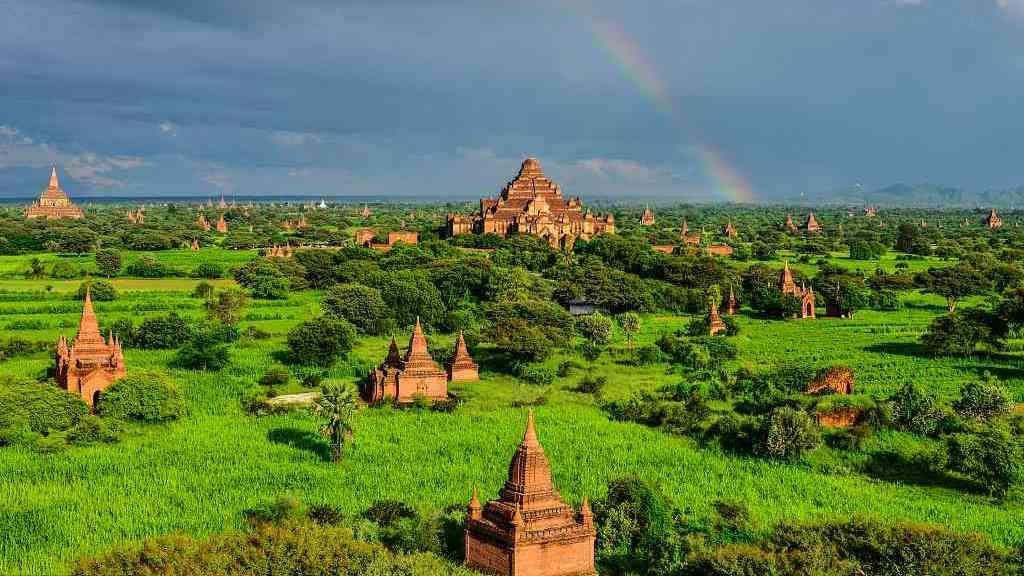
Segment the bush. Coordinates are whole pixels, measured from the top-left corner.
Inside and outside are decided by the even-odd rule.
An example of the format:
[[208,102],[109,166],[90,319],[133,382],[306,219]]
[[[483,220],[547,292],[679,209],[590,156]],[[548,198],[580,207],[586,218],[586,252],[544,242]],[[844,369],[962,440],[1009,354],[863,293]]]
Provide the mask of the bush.
[[283,366],[272,366],[262,376],[259,381],[260,385],[268,387],[287,385],[291,377],[289,370]]
[[610,342],[612,335],[612,320],[599,312],[594,313],[578,317],[576,320],[576,326],[578,331],[584,338],[593,342],[598,345],[606,345]]
[[381,294],[380,290],[359,284],[351,283],[336,285],[328,290],[321,303],[325,314],[346,320],[354,325],[360,332],[368,334],[381,334],[384,326],[382,321],[389,315],[389,310]]
[[210,295],[204,303],[204,308],[209,319],[230,326],[236,326],[241,319],[243,312],[249,301],[248,296],[242,291],[238,289],[225,289]]
[[953,435],[947,438],[948,461],[951,469],[966,475],[988,490],[989,494],[998,498],[1005,497],[1011,486],[1020,478],[1021,462],[1021,450],[1008,428],[991,426],[975,434],[962,433]]
[[127,275],[145,278],[160,278],[172,275],[171,270],[150,255],[146,254],[140,256],[134,261],[127,266],[126,271]]
[[322,316],[299,324],[287,334],[287,343],[289,351],[289,361],[296,364],[311,365],[325,367],[329,367],[340,357],[348,353],[356,338],[356,329],[352,324],[345,320]]
[[58,435],[75,427],[89,412],[88,407],[82,399],[51,384],[46,384],[5,375],[0,377],[0,445],[9,444],[21,444],[31,442],[41,436]]
[[120,273],[122,266],[122,258],[118,251],[111,249],[99,249],[95,255],[95,261],[100,274],[106,277],[115,277]]
[[215,279],[223,278],[224,273],[224,267],[218,264],[211,262],[202,262],[197,266],[192,275],[194,278]]
[[94,302],[112,301],[116,299],[117,295],[116,289],[110,282],[103,280],[88,280],[80,284],[76,294],[78,300],[84,300],[87,289],[91,298]]
[[191,328],[186,320],[172,311],[167,316],[146,318],[134,331],[129,333],[131,338],[129,342],[131,346],[144,349],[172,349],[177,348],[189,340],[192,333]]
[[920,434],[931,434],[935,432],[943,415],[934,394],[927,393],[912,383],[907,383],[888,400],[892,409],[892,422],[900,429]]
[[192,293],[193,298],[208,299],[214,292],[214,286],[207,282],[203,281],[197,284]]
[[555,378],[555,372],[539,364],[520,363],[516,367],[516,375],[521,379],[531,384],[541,386],[546,386],[552,384]]
[[59,260],[52,266],[50,273],[50,277],[56,279],[70,279],[79,278],[84,275],[84,271],[78,266],[69,261]]
[[794,461],[799,459],[805,454],[816,449],[821,443],[821,436],[818,427],[807,413],[788,407],[781,407],[773,410],[765,423],[762,451],[766,454],[773,457]]
[[[204,326],[194,332],[191,337],[176,355],[175,362],[179,367],[208,371],[219,371],[229,364],[229,357],[228,342],[232,341],[231,334],[231,327],[213,324]],[[237,339],[237,330],[233,334]]]
[[149,423],[162,422],[177,419],[184,413],[185,405],[175,384],[163,374],[154,372],[134,371],[125,378],[116,382],[101,394],[98,410],[102,416],[120,420],[131,420]]
[[961,389],[961,397],[953,405],[954,409],[961,417],[979,422],[987,422],[999,418],[1009,416],[1013,408],[1013,401],[1007,390],[1000,385],[990,373],[986,372],[982,381],[965,384]]

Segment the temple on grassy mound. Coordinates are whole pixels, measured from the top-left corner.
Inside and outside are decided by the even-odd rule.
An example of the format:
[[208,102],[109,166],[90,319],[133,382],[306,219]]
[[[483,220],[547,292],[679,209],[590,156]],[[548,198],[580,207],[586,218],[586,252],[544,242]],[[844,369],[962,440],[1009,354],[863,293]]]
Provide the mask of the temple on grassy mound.
[[795,297],[799,300],[801,305],[800,318],[808,318],[815,319],[815,299],[813,288],[805,288],[796,285],[787,261],[786,260],[783,270],[780,275],[779,288],[784,295],[791,295]]
[[585,497],[578,513],[563,501],[551,481],[550,466],[535,432],[533,415],[530,411],[524,437],[509,465],[507,480],[497,499],[481,507],[475,487],[469,505],[465,533],[465,557],[468,568],[488,574],[507,576],[595,576],[594,551],[596,533],[588,501]]
[[67,194],[61,189],[55,167],[53,166],[48,186],[40,195],[39,199],[26,209],[24,216],[30,219],[38,218],[53,219],[81,219],[84,215],[81,209],[73,204]]
[[571,248],[576,239],[588,240],[599,233],[615,233],[614,215],[596,216],[588,210],[584,212],[579,197],[565,199],[559,186],[544,175],[539,162],[536,158],[527,158],[522,164],[517,176],[504,187],[497,198],[480,200],[480,209],[468,217],[461,214],[449,214],[447,218],[448,233],[453,236],[472,233],[483,234],[491,233],[506,237],[518,234],[532,235],[546,240],[552,247]]
[[126,376],[126,371],[122,349],[116,336],[110,334],[108,342],[102,337],[93,308],[90,291],[87,289],[78,332],[70,346],[62,334],[59,338],[56,349],[56,358],[55,379],[60,386],[69,392],[80,396],[93,409],[100,392],[109,387],[113,382]]
[[369,373],[368,381],[363,390],[363,398],[369,403],[375,403],[388,399],[394,399],[401,403],[414,402],[419,396],[434,400],[447,400],[447,384],[448,374],[440,368],[430,355],[419,319],[418,318],[404,357],[400,355],[396,340],[392,339],[387,357],[381,365]]
[[462,331],[460,331],[455,347],[452,358],[446,367],[449,381],[453,382],[466,381],[479,381],[479,369],[477,364],[473,360],[469,353]]

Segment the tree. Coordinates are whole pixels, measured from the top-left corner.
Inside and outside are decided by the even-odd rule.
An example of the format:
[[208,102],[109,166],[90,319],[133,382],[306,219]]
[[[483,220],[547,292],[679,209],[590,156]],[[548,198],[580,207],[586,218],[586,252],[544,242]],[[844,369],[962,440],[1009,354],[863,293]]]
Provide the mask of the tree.
[[356,338],[356,328],[346,320],[322,316],[304,322],[293,328],[287,335],[287,343],[289,350],[289,358],[292,363],[325,367],[329,367],[341,356],[348,353]]
[[869,303],[870,293],[865,287],[865,283],[862,276],[849,273],[845,269],[835,266],[823,266],[813,281],[814,289],[824,297],[828,314],[834,316],[852,318],[856,310],[866,307]]
[[178,352],[175,361],[177,365],[186,368],[208,371],[219,371],[228,365],[230,360],[228,347],[227,332],[222,325],[207,325],[194,332],[192,336]]
[[991,282],[983,273],[971,265],[961,263],[951,267],[941,268],[931,268],[915,277],[915,281],[922,286],[924,292],[936,294],[945,298],[949,312],[953,312],[961,299],[973,295],[979,294],[991,288]]
[[935,432],[942,417],[942,413],[935,395],[924,391],[912,383],[907,383],[888,400],[892,409],[892,421],[898,428],[920,434],[931,434]]
[[815,450],[821,443],[821,435],[816,424],[807,413],[787,406],[783,406],[773,410],[767,419],[765,429],[763,447],[765,453],[771,456],[792,461],[799,460],[805,453]]
[[117,297],[117,292],[114,286],[109,282],[102,280],[87,280],[79,285],[77,292],[77,299],[84,300],[86,292],[88,291],[92,300],[97,302],[114,301]]
[[593,313],[576,318],[576,327],[580,334],[586,339],[601,347],[606,346],[610,343],[612,335],[612,323],[611,319],[597,311]]
[[446,314],[446,308],[440,293],[432,282],[428,273],[420,270],[399,270],[373,274],[366,284],[380,290],[384,300],[399,326],[412,326],[418,317],[425,325],[432,327],[440,326]]
[[172,349],[181,346],[183,342],[187,342],[192,334],[191,328],[186,320],[172,311],[167,316],[146,318],[136,329],[123,334],[118,334],[119,338],[124,338],[131,346],[146,349]]
[[922,343],[933,354],[945,356],[970,356],[977,353],[979,345],[996,350],[1001,349],[1008,330],[1007,325],[1000,316],[982,308],[968,308],[935,318],[921,338]]
[[617,318],[619,325],[622,330],[630,349],[634,348],[636,336],[641,328],[641,319],[639,315],[633,312],[627,312],[619,315]]
[[382,321],[389,316],[389,310],[381,294],[380,290],[359,284],[348,283],[334,286],[329,289],[321,303],[324,313],[351,322],[362,332],[368,334],[381,334],[384,328]]
[[211,295],[204,303],[204,308],[209,319],[217,321],[227,325],[234,326],[241,320],[243,312],[249,301],[248,296],[242,291],[238,289],[225,289]]
[[33,257],[30,262],[30,267],[26,274],[27,277],[31,279],[39,279],[45,277],[45,268],[41,260],[37,257]]
[[324,421],[318,430],[330,443],[333,462],[337,463],[342,460],[344,443],[351,438],[353,431],[353,421],[357,406],[354,392],[351,386],[323,385],[320,397],[315,400],[311,407],[312,413]]
[[115,277],[120,273],[122,266],[122,260],[120,252],[112,249],[101,249],[96,252],[95,256],[95,260],[100,273],[108,278]]
[[531,295],[534,281],[527,269],[518,266],[510,268],[493,267],[489,276],[486,291],[488,300],[504,302],[511,302],[528,299]]
[[212,262],[203,262],[198,265],[193,273],[193,277],[208,279],[218,279],[224,276],[224,268],[219,264]]
[[528,300],[512,303],[492,303],[486,310],[489,327],[482,333],[481,338],[494,344],[496,349],[518,359],[537,361],[549,357],[555,349],[568,345],[574,334],[574,323],[572,317],[561,306],[549,301]]
[[139,371],[134,371],[125,378],[116,382],[108,389],[101,394],[98,411],[104,417],[109,417],[121,420],[133,420],[143,422],[161,422],[176,419],[184,413],[185,405],[174,382],[162,373]]
[[949,457],[949,467],[953,470],[969,476],[987,489],[991,495],[997,498],[1004,498],[1013,484],[1020,478],[1021,468],[1021,450],[1011,432],[1003,426],[989,426],[974,434],[967,433],[955,434],[947,438],[947,449]]
[[962,417],[977,422],[986,422],[1011,415],[1014,401],[1006,389],[1000,385],[990,373],[985,372],[983,380],[970,382],[961,387],[961,396],[953,405],[954,410]]

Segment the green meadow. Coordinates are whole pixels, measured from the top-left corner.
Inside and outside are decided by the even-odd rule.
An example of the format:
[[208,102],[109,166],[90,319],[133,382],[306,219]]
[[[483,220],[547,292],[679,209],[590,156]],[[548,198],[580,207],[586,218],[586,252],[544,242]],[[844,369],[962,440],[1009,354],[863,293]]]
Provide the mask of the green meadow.
[[[292,326],[319,313],[319,292],[306,290],[281,301],[251,301],[239,328],[254,326],[271,333],[269,340],[244,340],[232,347],[230,368],[215,374],[168,368],[173,351],[126,350],[128,370],[151,368],[168,372],[187,399],[188,414],[177,422],[126,429],[118,443],[76,447],[45,455],[20,446],[0,449],[0,574],[47,574],[65,572],[73,558],[106,550],[115,544],[173,532],[201,535],[244,526],[244,512],[288,493],[308,503],[330,503],[355,514],[381,499],[401,500],[426,510],[465,506],[473,486],[493,498],[506,478],[508,462],[524,428],[527,404],[534,406],[539,436],[551,461],[555,482],[569,502],[600,498],[609,479],[632,473],[661,484],[693,523],[711,522],[713,502],[726,497],[746,503],[763,530],[784,519],[844,518],[859,512],[891,521],[934,522],[959,531],[983,531],[1004,547],[1024,545],[1024,506],[1018,492],[1003,503],[947,486],[859,472],[857,461],[915,441],[897,432],[880,432],[855,456],[837,454],[825,447],[800,465],[740,456],[637,424],[611,421],[592,395],[572,391],[588,368],[541,388],[483,368],[481,381],[451,388],[466,401],[453,413],[385,407],[365,408],[357,415],[354,440],[340,464],[334,464],[312,418],[302,411],[259,417],[248,414],[242,400],[260,388],[256,382],[284,348],[284,335]],[[925,358],[917,342],[930,320],[945,311],[942,299],[911,292],[898,312],[859,311],[852,320],[772,321],[740,315],[739,354],[728,368],[761,369],[799,360],[821,367],[842,363],[855,368],[859,393],[886,395],[910,380],[954,399],[960,385],[988,371],[998,375],[1019,401],[1024,401],[1024,356],[1013,352],[976,360]],[[0,257],[0,332],[48,342],[75,332],[81,305],[70,296],[80,282],[24,279],[30,257]],[[174,312],[198,319],[202,302],[190,295],[198,280],[186,278],[117,279],[118,299],[95,304],[102,328],[121,318],[139,319]],[[609,379],[601,398],[613,399],[679,382],[684,377],[668,363],[639,368],[619,364],[607,353],[591,369]],[[357,383],[386,353],[387,338],[363,337],[348,358],[327,373],[329,380]],[[198,255],[185,250],[156,253],[159,261],[190,271],[199,257],[229,265],[247,261],[253,253],[206,249]],[[687,316],[644,315],[637,345],[653,343],[661,334],[686,326]],[[46,353],[0,361],[0,374],[39,377],[53,361]],[[449,348],[455,339],[452,334],[428,334],[431,347]],[[558,354],[547,362],[553,367],[568,357]],[[937,261],[910,261],[917,270]],[[888,258],[880,265],[893,270],[897,261]],[[614,347],[628,346],[618,333]]]

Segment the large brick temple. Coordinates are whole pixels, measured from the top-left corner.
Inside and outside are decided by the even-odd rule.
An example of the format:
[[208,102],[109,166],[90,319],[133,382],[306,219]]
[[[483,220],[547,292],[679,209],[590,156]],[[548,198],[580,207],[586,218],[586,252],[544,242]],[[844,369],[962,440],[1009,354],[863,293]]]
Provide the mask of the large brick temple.
[[816,319],[814,289],[802,286],[797,286],[793,278],[788,262],[786,260],[783,271],[780,273],[779,288],[783,294],[791,295],[797,298],[801,304],[801,312],[797,315],[801,318],[805,318]]
[[503,237],[519,234],[532,235],[547,240],[552,247],[571,247],[576,239],[588,240],[599,233],[615,233],[614,215],[594,215],[589,209],[584,211],[579,197],[564,199],[560,186],[545,176],[537,158],[527,158],[522,164],[517,176],[504,187],[497,198],[486,198],[481,200],[479,210],[468,217],[462,214],[449,214],[447,218],[448,231],[450,235],[493,233]]
[[61,189],[55,167],[53,166],[48,186],[40,195],[39,199],[25,210],[25,217],[31,219],[37,218],[54,219],[81,219],[84,215],[81,209],[72,203],[68,195]]
[[425,337],[418,318],[404,357],[400,355],[396,341],[392,339],[388,355],[382,364],[370,372],[367,383],[363,390],[363,398],[369,403],[374,403],[391,398],[403,403],[411,402],[420,396],[435,400],[447,400],[447,386],[448,374],[440,368],[430,355]]
[[578,513],[562,500],[552,484],[549,463],[537,438],[531,411],[528,419],[526,432],[510,463],[507,480],[497,499],[480,506],[475,487],[469,506],[465,532],[465,557],[468,568],[488,574],[507,576],[595,576],[594,551],[596,533],[588,502],[585,497]]
[[80,396],[91,408],[95,408],[96,400],[100,392],[108,388],[113,382],[126,376],[126,369],[121,345],[116,336],[110,334],[109,341],[105,340],[100,333],[96,316],[94,312],[90,293],[87,289],[78,331],[70,346],[62,334],[59,338],[56,349],[56,360],[55,379],[60,386],[69,392]]

